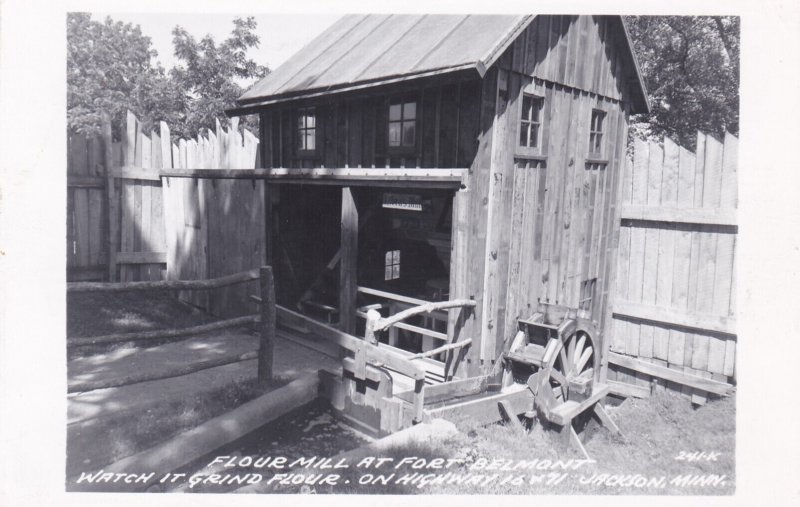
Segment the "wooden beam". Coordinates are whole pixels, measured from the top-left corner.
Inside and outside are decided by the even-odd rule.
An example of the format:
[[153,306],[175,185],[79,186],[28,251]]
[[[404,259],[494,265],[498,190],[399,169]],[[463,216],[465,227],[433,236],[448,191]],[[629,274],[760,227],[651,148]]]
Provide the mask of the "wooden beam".
[[67,283],[67,292],[88,292],[95,291],[118,292],[141,290],[196,290],[211,289],[259,279],[259,269],[255,269],[218,278],[204,280],[179,280],[111,283],[95,283],[85,282]]
[[351,187],[344,187],[341,194],[341,260],[339,264],[339,328],[343,331],[350,334],[355,333],[357,284],[356,276],[358,271],[358,235],[359,229],[358,212]]
[[102,123],[102,134],[104,154],[104,166],[106,177],[106,201],[107,235],[106,239],[107,243],[107,281],[112,282],[116,281],[116,255],[117,251],[116,240],[118,229],[117,215],[118,205],[118,200],[115,185],[115,180],[112,174],[112,168],[114,164],[113,155],[113,142],[110,115],[104,111]]
[[467,346],[472,343],[472,339],[468,337],[468,339],[455,343],[443,345],[443,346],[426,351],[415,354],[407,359],[411,360],[434,356],[438,354],[452,350],[459,349]]
[[122,343],[131,341],[154,340],[165,340],[229,328],[257,322],[261,319],[258,315],[248,315],[219,321],[211,323],[179,329],[170,329],[154,331],[147,331],[115,334],[91,337],[72,338],[68,338],[67,343],[67,348],[115,343]]
[[[103,471],[118,473],[139,473],[143,470],[153,472],[155,477],[160,477],[168,472],[176,470],[252,432],[258,428],[314,400],[318,396],[319,379],[317,374],[311,374],[297,379],[283,387],[262,395],[224,414],[214,418],[165,442],[104,467]],[[152,483],[127,484],[123,481],[104,483],[104,491],[116,490],[121,491],[145,490]],[[74,480],[70,480],[70,485],[75,484]]]
[[593,405],[603,399],[609,393],[609,386],[602,384],[595,384],[593,390],[592,395],[582,401],[569,400],[551,409],[547,415],[547,419],[552,422],[559,425],[565,425],[570,424],[573,419]]
[[403,302],[415,306],[424,305],[430,303],[429,301],[422,300],[388,292],[370,288],[358,286],[357,291],[362,294],[371,295],[395,301]]
[[117,264],[163,264],[167,262],[167,252],[117,252]]
[[624,397],[647,398],[652,394],[649,387],[622,382],[609,380],[607,383],[609,387],[609,393],[615,395]]
[[[467,169],[461,168],[411,168],[407,169],[387,168],[324,168],[302,169],[272,168],[274,169],[164,169],[159,173],[161,177],[175,177],[221,179],[264,179],[277,183],[330,184],[342,185],[375,184],[389,185],[394,184],[404,185],[411,181],[420,184],[428,184],[445,188],[459,188],[467,174]],[[131,169],[131,176],[139,173]]]
[[736,317],[724,316],[718,316],[683,310],[680,311],[628,301],[619,300],[614,302],[613,309],[613,314],[677,326],[733,335],[736,335]]
[[[488,384],[489,376],[480,376],[463,379],[459,379],[437,384],[428,385],[425,389],[425,404],[429,405],[460,397],[464,397],[485,392]],[[403,391],[395,394],[395,396],[410,403],[412,402],[414,391]]]
[[111,174],[114,178],[155,181],[160,181],[161,176],[158,172],[145,169],[140,167],[130,166],[125,166],[121,167],[116,167],[112,169]]
[[433,302],[429,303],[405,310],[387,318],[383,319],[376,324],[375,331],[382,331],[407,318],[424,313],[430,313],[434,311],[455,308],[462,308],[467,307],[474,308],[476,305],[476,301],[467,299],[460,299],[451,301]]
[[260,385],[264,386],[272,381],[273,371],[273,364],[276,329],[275,293],[273,272],[271,266],[265,266],[260,268],[260,294],[262,300],[260,306],[260,337],[258,355],[258,381]]
[[511,412],[515,414],[523,413],[530,410],[533,405],[533,395],[527,387],[521,385],[506,392],[502,392],[475,399],[426,410],[426,419],[445,418],[461,415],[471,417],[479,424],[488,424],[496,422],[502,419],[498,406],[499,401],[507,401]]
[[105,185],[105,178],[98,176],[78,176],[68,175],[67,180],[67,186],[71,188],[103,188]]
[[609,363],[642,373],[685,385],[704,391],[722,396],[728,395],[734,386],[721,382],[710,379],[684,373],[659,365],[642,361],[631,357],[612,352],[610,352],[608,359]]
[[408,361],[406,357],[396,353],[384,346],[378,346],[370,345],[365,341],[342,331],[316,321],[308,317],[276,304],[276,312],[279,322],[285,320],[297,323],[302,323],[311,332],[352,352],[362,348],[366,351],[368,360],[382,363],[388,367],[416,380],[425,378],[425,371],[421,368]]
[[633,205],[626,205],[622,208],[621,215],[622,219],[642,220],[692,224],[722,225],[733,226],[737,225],[736,208],[725,209],[717,208],[688,208],[661,206]]

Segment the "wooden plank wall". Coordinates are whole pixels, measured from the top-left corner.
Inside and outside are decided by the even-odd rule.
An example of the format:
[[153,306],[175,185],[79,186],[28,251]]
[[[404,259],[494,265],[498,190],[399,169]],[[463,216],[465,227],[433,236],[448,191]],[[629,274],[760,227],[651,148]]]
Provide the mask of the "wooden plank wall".
[[69,281],[90,280],[103,280],[108,254],[105,200],[105,178],[107,170],[104,158],[103,140],[99,137],[90,137],[80,134],[68,135],[67,188],[67,273]]
[[[247,131],[242,135],[237,129],[238,119],[234,119],[232,129],[224,129],[217,123],[216,131],[190,140],[172,139],[168,125],[162,121],[157,131],[145,133],[135,115],[128,112],[120,142],[113,142],[106,151],[103,137],[69,136],[68,164],[67,255],[68,280],[109,280],[109,243],[115,253],[111,270],[115,281],[130,281],[170,279],[205,279],[227,275],[261,266],[265,262],[264,181],[208,180],[201,178],[158,178],[159,170],[165,168],[255,168],[257,163],[258,139]],[[223,317],[254,313],[257,309],[247,296],[257,292],[257,282],[208,291],[193,291],[180,294],[182,299]],[[149,179],[136,178],[137,173],[144,173]],[[106,184],[109,180],[114,182],[110,193]]]
[[[736,370],[735,283],[737,180],[737,138],[729,134],[721,142],[713,137],[698,133],[696,153],[692,153],[666,138],[663,145],[639,141],[635,144],[633,162],[627,166],[623,187],[618,272],[613,309],[611,351],[684,373],[728,383],[735,382]],[[608,373],[610,379],[633,384],[649,384],[654,377],[612,365]],[[695,402],[702,402],[705,393],[676,383],[657,381],[657,389],[670,389],[692,395]]]
[[[124,178],[117,178],[117,191],[120,201],[118,223],[119,247],[115,262],[119,267],[119,281],[162,280],[166,271],[165,262],[152,262],[151,252],[162,259],[166,250],[161,185],[160,181]],[[128,112],[126,124],[123,134],[121,150],[122,158],[119,162],[122,167],[137,168],[148,174],[156,175],[162,166],[162,155],[159,134],[153,133],[149,136],[142,131],[141,125],[133,113]]]
[[[318,167],[339,168],[350,167],[435,168],[468,167],[474,158],[477,147],[481,86],[481,82],[472,75],[470,79],[446,83],[411,83],[402,92],[396,87],[372,90],[361,96],[332,95],[323,99],[300,101],[289,106],[271,106],[262,112],[263,138],[269,140],[263,147],[265,167],[304,168]],[[404,153],[390,152],[386,145],[389,101],[396,96],[417,101],[417,142],[414,149]],[[314,108],[316,115],[316,137],[317,149],[312,153],[297,154],[296,121],[298,109]]]
[[[166,220],[168,279],[203,279],[219,277],[261,266],[265,260],[265,235],[264,180],[215,180],[200,178],[164,177],[164,213]],[[215,132],[189,140],[180,139],[168,144],[173,167],[196,169],[212,168],[231,169],[251,169],[256,167],[258,139],[247,131],[242,135],[238,130],[238,119],[234,118],[230,129],[223,129],[218,122]],[[182,292],[180,298],[216,315],[228,317],[255,313],[257,308],[248,295],[258,293],[257,281],[209,291]],[[162,122],[161,129],[162,144],[169,137],[169,128]]]

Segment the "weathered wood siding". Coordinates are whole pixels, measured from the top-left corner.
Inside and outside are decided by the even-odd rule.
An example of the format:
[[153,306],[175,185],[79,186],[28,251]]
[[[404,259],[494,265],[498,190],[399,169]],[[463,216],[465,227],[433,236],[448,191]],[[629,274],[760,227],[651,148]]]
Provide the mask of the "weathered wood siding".
[[[468,359],[474,370],[487,370],[501,354],[505,341],[514,335],[517,319],[531,316],[539,302],[580,307],[582,283],[593,287],[591,303],[583,312],[603,329],[616,242],[615,212],[627,134],[626,85],[621,80],[616,35],[610,36],[609,20],[601,17],[540,16],[506,52],[484,80],[483,110],[492,113],[480,125],[491,125],[491,131],[484,133],[473,166],[466,207],[472,229],[465,250],[469,273],[458,282],[465,285],[458,296],[474,295],[479,302],[475,318],[477,329],[468,329],[469,337],[479,335],[480,342],[472,346]],[[519,122],[523,92],[543,97],[541,149],[535,154],[519,149]],[[589,154],[590,121],[593,108],[606,112],[602,155]]]
[[[732,383],[736,372],[735,281],[737,181],[737,162],[738,140],[730,134],[725,137],[724,144],[710,136],[699,134],[695,154],[666,139],[663,144],[636,142],[633,163],[628,165],[623,184],[619,263],[614,305],[612,351],[689,375],[709,378],[722,382]],[[652,377],[613,365],[608,377],[622,382],[649,385]],[[687,391],[699,402],[704,393],[662,381],[659,387]]]
[[[471,74],[471,79],[460,79],[455,82],[424,81],[399,88],[375,89],[364,95],[343,94],[269,107],[262,112],[262,138],[268,140],[261,148],[265,167],[303,168],[320,167],[338,168],[347,167],[406,167],[435,168],[468,167],[474,158],[477,144],[481,81]],[[390,100],[400,97],[417,101],[416,145],[413,150],[393,152],[387,148],[388,112]],[[313,108],[316,115],[316,151],[310,154],[299,154],[297,147],[297,124],[298,110]]]

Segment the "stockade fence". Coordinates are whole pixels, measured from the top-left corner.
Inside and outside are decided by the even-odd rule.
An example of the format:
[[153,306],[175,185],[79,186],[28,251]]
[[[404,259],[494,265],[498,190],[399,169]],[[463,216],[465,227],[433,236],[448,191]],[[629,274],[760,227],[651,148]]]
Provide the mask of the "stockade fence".
[[616,289],[610,322],[609,380],[617,391],[631,395],[646,395],[650,389],[682,392],[698,403],[704,402],[708,393],[723,394],[729,392],[736,376],[735,260],[738,228],[736,219],[738,139],[729,133],[722,143],[712,136],[698,133],[696,153],[692,153],[667,138],[662,145],[640,141],[635,142],[633,161],[628,163],[623,181]]
[[[254,169],[257,165],[257,138],[247,131],[238,132],[238,118],[232,119],[231,129],[223,129],[217,121],[215,132],[189,140],[172,140],[168,124],[161,122],[158,130],[146,135],[134,114],[128,112],[121,140],[113,142],[110,123],[106,120],[100,137],[69,135],[68,152],[67,269],[68,281],[114,281],[199,280],[218,277],[264,264],[264,181],[205,181],[203,177],[164,176],[165,172],[177,169]],[[243,287],[221,287],[217,290],[204,292],[181,292],[180,297],[217,315],[243,315],[256,309],[246,295],[256,287],[254,282]]]
[[71,282],[67,284],[67,292],[106,292],[155,291],[191,291],[210,290],[255,281],[259,284],[260,296],[254,298],[259,302],[260,313],[225,319],[208,324],[185,328],[123,333],[91,337],[67,337],[67,345],[69,349],[82,347],[146,341],[170,341],[192,335],[254,323],[259,323],[260,339],[258,351],[187,364],[179,368],[156,373],[136,374],[111,380],[82,382],[70,385],[67,392],[78,392],[120,386],[149,381],[180,376],[223,365],[258,358],[258,382],[264,385],[272,380],[276,317],[274,282],[273,272],[270,266],[263,267],[214,279],[125,282]]

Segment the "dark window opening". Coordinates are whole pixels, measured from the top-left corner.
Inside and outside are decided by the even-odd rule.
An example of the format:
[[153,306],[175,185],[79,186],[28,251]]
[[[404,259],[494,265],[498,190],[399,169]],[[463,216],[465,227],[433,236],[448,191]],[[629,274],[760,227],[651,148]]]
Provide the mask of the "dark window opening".
[[589,153],[596,156],[601,156],[603,153],[604,122],[606,115],[606,113],[602,111],[594,109],[592,112],[590,127],[589,148]]
[[523,147],[536,149],[540,148],[541,124],[541,114],[543,103],[543,98],[527,94],[523,94],[522,107],[520,123],[520,146]]
[[385,271],[384,280],[387,281],[401,278],[400,277],[400,250],[394,250],[390,251],[387,251],[385,255]]
[[312,151],[316,150],[316,115],[314,110],[300,110],[298,117],[298,126],[297,147],[299,151]]
[[388,135],[388,146],[391,148],[414,148],[416,140],[416,124],[417,106],[416,102],[404,102],[390,105],[389,112]]

